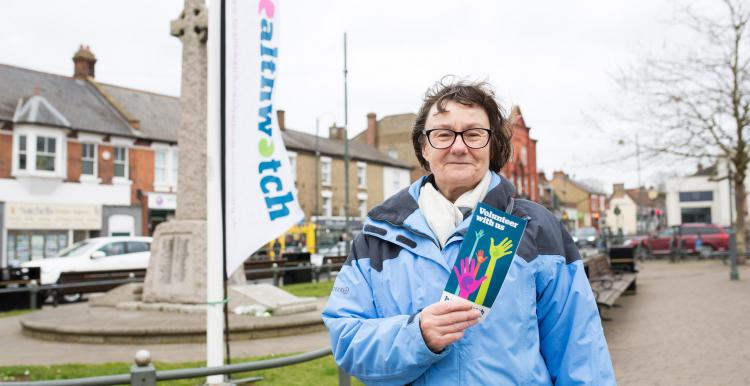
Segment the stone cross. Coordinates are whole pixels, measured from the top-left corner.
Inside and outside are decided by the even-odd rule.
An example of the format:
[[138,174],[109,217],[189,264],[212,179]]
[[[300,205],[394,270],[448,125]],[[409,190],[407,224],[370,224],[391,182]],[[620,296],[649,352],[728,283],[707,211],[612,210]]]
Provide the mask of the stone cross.
[[[159,225],[155,231],[150,260],[143,291],[143,301],[151,303],[167,303],[200,304],[206,302],[206,239],[207,235],[206,218],[206,197],[207,63],[207,11],[202,0],[186,0],[184,9],[179,18],[171,22],[171,34],[182,41],[182,78],[180,104],[181,108],[178,138],[179,152],[177,209],[176,218]],[[234,282],[244,283],[244,270],[240,270]]]
[[171,34],[182,41],[182,74],[180,103],[181,107],[178,141],[179,148],[178,187],[176,218],[187,220],[206,220],[206,106],[207,84],[207,49],[206,44],[208,29],[208,11],[201,0],[185,0],[184,9],[177,20],[171,21]]

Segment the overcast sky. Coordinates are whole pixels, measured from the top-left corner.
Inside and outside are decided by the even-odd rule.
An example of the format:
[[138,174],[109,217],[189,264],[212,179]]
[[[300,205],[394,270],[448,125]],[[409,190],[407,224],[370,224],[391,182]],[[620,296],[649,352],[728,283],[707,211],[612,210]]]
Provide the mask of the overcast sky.
[[[608,112],[622,101],[612,76],[660,50],[666,44],[680,43],[681,35],[666,23],[679,4],[669,0],[491,1],[302,1],[282,0],[279,8],[280,56],[276,100],[278,108],[286,110],[287,127],[314,134],[316,118],[320,119],[321,134],[331,123],[344,124],[343,61],[343,32],[348,33],[349,101],[350,137],[365,129],[367,112],[375,112],[378,117],[416,111],[426,88],[446,74],[490,80],[505,107],[519,105],[533,137],[538,140],[538,167],[549,175],[559,168],[581,180],[596,179],[609,191],[613,182],[626,182],[629,188],[637,184],[636,161],[632,158],[612,163],[612,154],[628,153],[633,144],[619,145],[609,134],[620,124]],[[2,0],[0,7],[0,62],[57,74],[72,75],[72,56],[80,44],[88,44],[97,57],[96,78],[101,82],[174,95],[180,95],[181,42],[169,34],[169,24],[182,10],[183,0]],[[693,169],[694,163],[686,161],[676,166],[642,165],[643,183],[654,183],[656,176]]]

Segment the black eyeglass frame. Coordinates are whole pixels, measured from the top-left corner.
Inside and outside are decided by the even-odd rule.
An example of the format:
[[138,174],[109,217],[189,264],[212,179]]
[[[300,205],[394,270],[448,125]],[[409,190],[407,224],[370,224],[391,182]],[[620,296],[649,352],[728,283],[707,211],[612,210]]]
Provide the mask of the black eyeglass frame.
[[[442,150],[449,148],[455,143],[456,139],[460,136],[462,141],[468,148],[475,149],[481,149],[487,146],[490,142],[493,132],[491,129],[485,128],[472,128],[460,132],[449,129],[423,129],[422,134],[426,137],[428,142],[433,148]],[[466,132],[472,131],[473,130],[482,130],[488,133],[487,140],[485,144],[479,147],[474,147],[469,145],[465,140],[463,136]],[[444,147],[435,147],[430,140],[430,133],[438,130],[449,131],[453,133],[453,139],[450,144]]]

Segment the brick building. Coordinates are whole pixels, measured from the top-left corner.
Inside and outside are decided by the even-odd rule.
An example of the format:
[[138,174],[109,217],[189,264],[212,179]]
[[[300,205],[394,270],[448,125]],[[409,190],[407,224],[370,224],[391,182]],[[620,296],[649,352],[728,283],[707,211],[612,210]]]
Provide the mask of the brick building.
[[[367,144],[411,167],[410,176],[412,181],[426,174],[425,170],[421,167],[414,153],[414,149],[411,140],[411,132],[416,120],[416,114],[410,113],[390,115],[377,120],[375,113],[368,113],[367,118],[367,125],[365,130],[353,138],[353,141]],[[530,137],[530,128],[526,124],[518,106],[513,106],[509,119],[513,134],[512,144],[513,148],[513,157],[500,172],[510,180],[516,186],[516,195],[535,201],[539,201],[539,188],[536,161],[536,146],[537,140]]]
[[[344,229],[345,217],[345,173],[343,129],[338,127],[330,127],[328,137],[320,137],[285,127],[284,111],[280,110],[278,114],[278,120],[289,156],[295,178],[299,201],[307,222],[316,222],[329,233],[337,234]],[[349,140],[350,165],[349,170],[349,216],[353,221],[350,225],[355,230],[361,229],[361,221],[370,209],[379,204],[395,193],[409,185],[409,165],[391,157],[364,143]]]
[[607,195],[604,193],[572,179],[568,175],[562,171],[554,171],[552,180],[549,183],[553,190],[553,193],[559,201],[557,204],[561,211],[561,219],[568,227],[571,230],[581,227],[591,227],[600,228],[606,215],[607,203]]
[[0,159],[0,266],[51,256],[76,241],[98,235],[146,235],[175,209],[177,154],[176,142],[180,102],[177,98],[98,83],[94,77],[96,58],[88,48],[82,46],[74,56],[73,76],[56,75],[0,64]]

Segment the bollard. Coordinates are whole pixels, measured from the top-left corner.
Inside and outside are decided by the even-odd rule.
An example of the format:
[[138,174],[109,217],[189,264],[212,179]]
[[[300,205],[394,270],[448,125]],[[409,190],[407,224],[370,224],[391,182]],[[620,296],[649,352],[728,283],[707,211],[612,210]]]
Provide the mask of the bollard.
[[136,277],[134,273],[132,272],[131,271],[128,275],[128,281],[131,283],[135,283],[136,281]]
[[279,270],[278,265],[275,261],[272,265],[273,285],[277,287],[279,286]]
[[38,290],[38,286],[36,280],[31,280],[28,286],[29,286],[30,290],[29,292],[30,294],[29,305],[31,310],[37,309]]
[[331,276],[332,271],[331,266],[331,261],[330,259],[326,259],[325,266],[326,264],[327,278],[330,283],[332,274]]
[[338,371],[338,385],[341,386],[350,386],[351,384],[351,378],[341,367],[337,367]]
[[151,358],[150,353],[146,350],[139,350],[135,355],[134,362],[135,360],[135,365],[131,367],[131,386],[156,386],[156,370],[152,364],[151,366]]
[[320,267],[318,266],[314,266],[314,270],[313,272],[314,276],[314,280],[317,284],[320,280],[319,281],[320,271]]
[[736,235],[734,230],[729,229],[730,238],[729,242],[730,268],[730,280],[735,281],[739,280],[739,276],[737,268],[737,254]]

